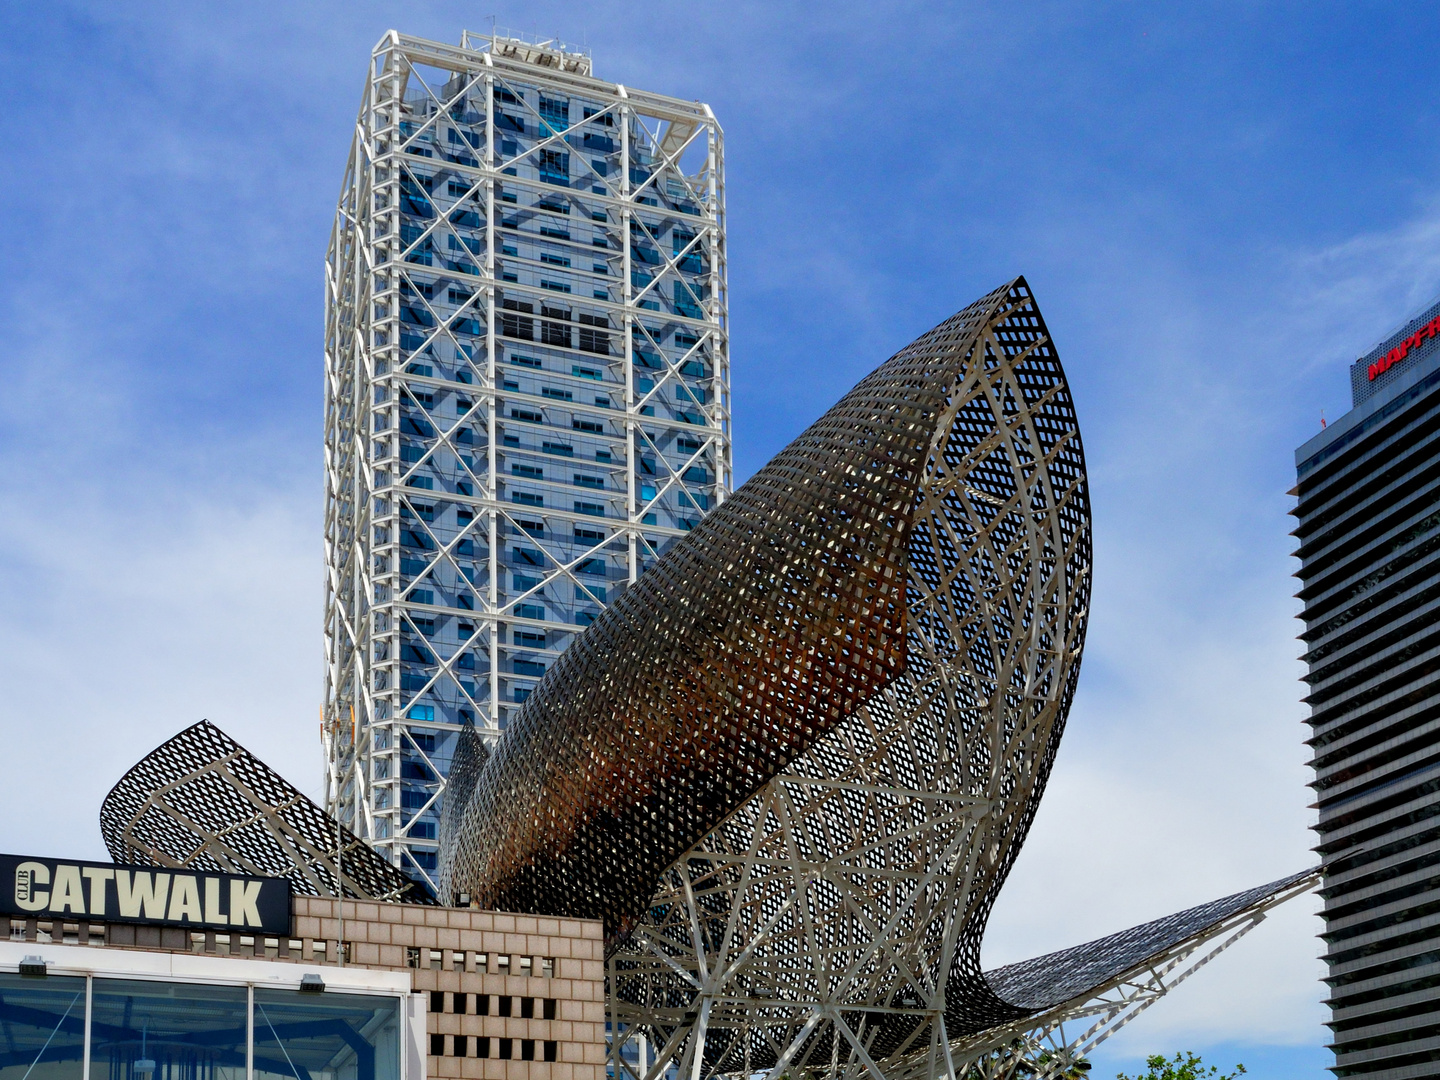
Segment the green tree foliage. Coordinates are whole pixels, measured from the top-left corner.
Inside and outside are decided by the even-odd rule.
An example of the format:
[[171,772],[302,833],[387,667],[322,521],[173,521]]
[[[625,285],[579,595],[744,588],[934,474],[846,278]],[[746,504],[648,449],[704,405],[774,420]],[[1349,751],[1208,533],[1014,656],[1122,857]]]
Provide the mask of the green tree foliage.
[[1235,1072],[1224,1074],[1219,1073],[1218,1067],[1212,1066],[1207,1069],[1199,1056],[1188,1052],[1177,1053],[1172,1061],[1161,1055],[1154,1055],[1146,1059],[1147,1072],[1139,1076],[1131,1077],[1124,1073],[1117,1074],[1117,1080],[1211,1080],[1234,1080],[1247,1072],[1243,1064],[1237,1064]]

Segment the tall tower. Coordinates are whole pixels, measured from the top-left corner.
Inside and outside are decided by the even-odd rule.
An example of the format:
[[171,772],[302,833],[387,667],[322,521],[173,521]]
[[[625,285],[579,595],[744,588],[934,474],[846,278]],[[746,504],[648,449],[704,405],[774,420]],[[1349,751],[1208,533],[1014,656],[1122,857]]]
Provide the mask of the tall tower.
[[326,679],[323,709],[328,808],[414,877],[433,884],[439,815],[458,732],[469,723],[487,740],[499,738],[552,662],[600,611],[732,489],[722,133],[709,107],[596,80],[588,56],[559,42],[464,34],[459,48],[391,32],[373,51],[326,261],[325,420]]
[[1336,1075],[1391,1080],[1440,1074],[1440,811],[1440,445],[1440,304],[1434,303],[1351,366],[1353,409],[1297,450],[1297,506],[1303,633],[1318,842],[1323,863],[1326,980]]

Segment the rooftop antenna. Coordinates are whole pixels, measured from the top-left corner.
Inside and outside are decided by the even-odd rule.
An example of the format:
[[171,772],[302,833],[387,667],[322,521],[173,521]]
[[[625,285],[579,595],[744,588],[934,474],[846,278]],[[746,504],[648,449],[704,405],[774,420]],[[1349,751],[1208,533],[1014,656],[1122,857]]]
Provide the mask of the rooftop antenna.
[[493,14],[488,17],[491,23],[491,34],[492,46],[495,39],[496,29],[496,15]]

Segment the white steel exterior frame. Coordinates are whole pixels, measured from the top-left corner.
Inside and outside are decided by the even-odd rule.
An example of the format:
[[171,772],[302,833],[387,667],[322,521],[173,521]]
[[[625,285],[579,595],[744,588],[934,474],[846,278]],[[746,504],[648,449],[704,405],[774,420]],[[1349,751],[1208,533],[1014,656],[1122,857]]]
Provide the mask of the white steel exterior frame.
[[[456,717],[415,711],[442,688],[488,741],[499,736],[516,701],[581,627],[560,618],[554,597],[574,591],[577,606],[614,599],[584,575],[598,560],[616,594],[732,489],[723,134],[709,107],[593,79],[588,57],[552,43],[466,35],[460,48],[388,32],[372,55],[326,260],[325,401],[325,682],[322,715],[328,810],[392,861],[433,886],[433,876],[404,852],[435,845],[410,833],[443,796],[447,761],[431,749],[460,728]],[[555,498],[589,494],[551,481],[531,483],[505,474],[506,457],[520,455],[514,428],[559,429],[565,419],[609,463],[605,501],[556,507]],[[567,343],[572,327],[543,319],[551,305],[581,308],[580,348],[600,342],[610,355],[566,351],[573,371],[515,372],[503,365],[510,330]],[[602,264],[585,274],[568,242],[570,222],[588,211],[609,237]],[[517,535],[544,564],[512,580],[502,576],[504,548]],[[424,805],[401,806],[402,767],[425,775]],[[547,96],[586,103],[583,121],[546,112]],[[434,525],[436,503],[473,519],[450,534]],[[417,581],[453,583],[452,601],[416,591]],[[433,210],[424,230],[406,225],[402,207]],[[402,534],[421,543],[423,568],[402,553]],[[576,158],[575,184],[544,169]],[[532,543],[542,500],[545,533],[566,543]],[[592,144],[619,156],[618,170],[590,157]],[[496,130],[502,120],[535,134],[524,142]],[[524,229],[554,208],[562,228]],[[431,629],[464,617],[454,641]],[[513,629],[541,643],[518,653]],[[431,660],[416,677],[405,656]],[[606,392],[592,404],[575,399],[592,388]],[[452,199],[432,189],[445,172]],[[405,423],[429,438],[405,438]]]

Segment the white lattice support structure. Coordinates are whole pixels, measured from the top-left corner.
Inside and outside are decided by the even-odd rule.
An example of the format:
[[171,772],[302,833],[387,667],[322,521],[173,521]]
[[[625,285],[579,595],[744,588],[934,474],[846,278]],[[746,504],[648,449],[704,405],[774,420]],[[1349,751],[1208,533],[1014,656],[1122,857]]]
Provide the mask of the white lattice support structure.
[[436,826],[457,733],[468,722],[491,741],[572,636],[731,490],[731,462],[723,135],[709,107],[594,79],[588,56],[558,43],[466,34],[459,48],[389,32],[371,57],[326,263],[326,680],[323,713],[329,809],[398,865],[431,885]]
[[[786,1072],[875,1080],[1060,1080],[1085,1074],[1074,1069],[1099,1045],[1260,924],[1272,909],[1315,888],[1321,879],[1317,869],[1083,945],[991,973],[997,989],[1005,988],[1022,968],[1025,981],[1043,986],[1084,984],[1084,989],[1062,1000],[964,1038],[947,1038],[943,1008],[848,1010],[816,1000],[778,1005],[775,996],[711,995],[692,977],[699,964],[686,970],[648,938],[643,943],[658,961],[651,971],[679,973],[696,992],[690,1006],[664,1010],[634,1008],[611,998],[610,1056],[613,1075],[638,1080],[658,1080],[665,1075],[697,1076],[696,1062],[712,1019],[744,1020],[758,1029],[769,1019],[785,1036],[769,1040],[775,1052],[766,1078],[776,1080]],[[877,1065],[852,1017],[900,1012],[910,1016],[926,1030],[924,1042]],[[827,1025],[841,1034],[829,1043],[829,1057],[799,1070],[796,1059],[802,1047]],[[704,1076],[755,1076],[748,1062],[728,1071],[706,1068]],[[649,1045],[662,1030],[669,1036],[656,1055]],[[608,974],[612,985],[621,985],[615,960]],[[691,882],[690,894],[704,907]],[[709,979],[710,987],[727,979]]]

